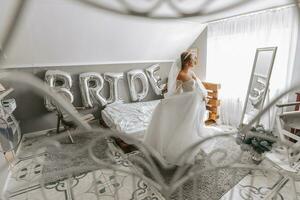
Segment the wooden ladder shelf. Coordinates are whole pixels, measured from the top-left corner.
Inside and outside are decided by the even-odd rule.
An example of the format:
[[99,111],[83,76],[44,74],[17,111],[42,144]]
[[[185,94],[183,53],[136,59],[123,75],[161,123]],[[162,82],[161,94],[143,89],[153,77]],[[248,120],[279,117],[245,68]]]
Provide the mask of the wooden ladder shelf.
[[218,98],[219,91],[221,87],[221,85],[220,84],[205,82],[203,82],[204,87],[207,89],[208,93],[208,102],[206,108],[209,112],[209,116],[207,120],[205,121],[206,125],[214,124],[219,117],[219,111],[220,101]]

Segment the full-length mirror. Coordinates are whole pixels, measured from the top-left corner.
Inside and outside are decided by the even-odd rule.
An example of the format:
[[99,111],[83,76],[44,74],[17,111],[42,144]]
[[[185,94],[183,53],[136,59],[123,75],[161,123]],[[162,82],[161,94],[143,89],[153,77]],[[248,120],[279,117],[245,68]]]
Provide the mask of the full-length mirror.
[[[240,124],[242,126],[249,123],[263,107],[268,91],[269,82],[271,75],[277,49],[277,47],[269,47],[267,48],[260,48],[256,50],[255,58],[254,60],[253,67],[250,80],[246,97],[243,110],[242,116]],[[260,123],[258,119],[257,124]]]

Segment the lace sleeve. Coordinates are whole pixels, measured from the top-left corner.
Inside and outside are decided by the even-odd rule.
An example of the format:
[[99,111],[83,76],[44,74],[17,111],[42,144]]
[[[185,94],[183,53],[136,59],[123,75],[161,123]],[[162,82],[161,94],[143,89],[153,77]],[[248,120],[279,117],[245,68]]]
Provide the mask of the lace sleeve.
[[176,87],[175,94],[179,94],[182,93],[182,89],[183,91],[182,87],[182,83],[183,85],[182,81],[176,81]]
[[203,96],[204,97],[206,98],[208,95],[208,93],[206,89],[202,83],[201,81],[192,70],[191,73],[192,77],[196,80],[199,87],[199,89]]
[[204,97],[207,98],[208,94],[207,90],[206,89],[198,77],[197,80],[197,81],[200,89]]

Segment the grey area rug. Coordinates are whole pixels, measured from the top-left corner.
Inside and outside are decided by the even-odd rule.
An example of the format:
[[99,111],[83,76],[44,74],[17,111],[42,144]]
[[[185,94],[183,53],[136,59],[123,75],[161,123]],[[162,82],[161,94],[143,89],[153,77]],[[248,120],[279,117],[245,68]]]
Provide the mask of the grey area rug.
[[[69,177],[70,176],[76,176],[90,171],[99,169],[99,166],[90,156],[87,149],[83,151],[92,141],[99,136],[99,133],[84,133],[73,136],[74,144],[72,144],[68,136],[63,136],[61,132],[61,134],[52,133],[51,135],[47,134],[39,135],[32,137],[24,137],[24,138],[21,144],[18,156],[20,160],[37,157],[43,166],[42,174],[43,179],[46,183],[58,181]],[[108,146],[108,142],[113,142],[109,140],[103,139],[97,142],[97,144],[93,148],[94,155],[98,158],[107,162],[113,162],[107,155]],[[39,147],[43,142],[49,140],[53,140],[57,141],[61,144],[59,149],[53,146],[49,146]],[[56,140],[58,136],[60,139]]]
[[[58,141],[62,144],[60,149],[51,146],[47,147],[46,152],[45,158],[45,162],[42,173],[44,178],[46,182],[51,182],[61,180],[69,177],[70,176],[74,176],[91,171],[96,170],[100,168],[98,164],[93,160],[89,154],[88,150],[77,152],[87,147],[99,134],[95,133],[86,133],[74,136],[73,135],[74,144],[70,143],[68,136]],[[107,140],[103,139],[98,141],[96,145],[93,148],[94,155],[98,158],[102,160],[111,161],[111,159],[107,156],[106,152],[108,148]]]
[[[182,190],[182,196],[180,196],[178,190],[171,195],[170,199],[176,200],[185,199],[185,200],[194,199],[193,196],[196,195],[198,200],[218,200],[227,192],[232,188],[243,178],[250,172],[249,170],[239,169],[230,169],[226,168],[228,169],[223,169],[206,172],[197,176],[195,180],[189,180],[183,185]],[[241,152],[240,147],[236,144],[234,140],[227,139],[223,138],[218,138],[220,139],[216,139],[215,147],[219,149],[225,149],[229,156],[223,162],[219,162],[219,164],[228,164],[233,162],[238,157]],[[196,160],[195,165],[193,165],[193,169],[206,169],[211,167],[211,166],[207,159],[205,159],[206,154],[203,151],[196,156],[203,159]],[[169,182],[174,174],[175,170],[167,170],[159,167],[161,173],[166,181]],[[249,153],[243,153],[240,163],[253,164],[251,157]],[[128,159],[134,162],[134,156],[144,157],[139,151],[135,154],[131,154]],[[143,171],[144,174],[150,178],[153,178],[148,171],[141,166],[139,166]],[[139,165],[136,162],[135,165]],[[218,157],[218,154],[215,155]]]

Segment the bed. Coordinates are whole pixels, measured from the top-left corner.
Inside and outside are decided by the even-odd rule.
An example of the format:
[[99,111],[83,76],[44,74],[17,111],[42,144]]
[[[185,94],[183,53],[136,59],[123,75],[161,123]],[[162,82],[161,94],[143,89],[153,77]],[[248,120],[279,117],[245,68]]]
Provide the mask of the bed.
[[117,103],[111,104],[101,111],[101,115],[103,120],[107,126],[111,129],[121,133],[127,134],[134,137],[139,140],[143,139],[145,132],[150,122],[153,111],[160,101],[161,100],[154,100],[152,101],[132,103]]
[[[107,105],[101,112],[102,119],[105,125],[111,129],[124,134],[130,135],[134,137],[139,140],[143,140],[146,130],[150,122],[152,114],[154,110],[160,101],[161,100],[152,100],[152,101],[132,103],[115,103]],[[220,102],[217,95],[220,88],[220,84],[210,83],[204,82],[205,87],[208,91],[208,99],[207,110],[206,124],[208,125],[216,122],[219,116],[217,112]],[[129,143],[128,141],[125,142]]]

